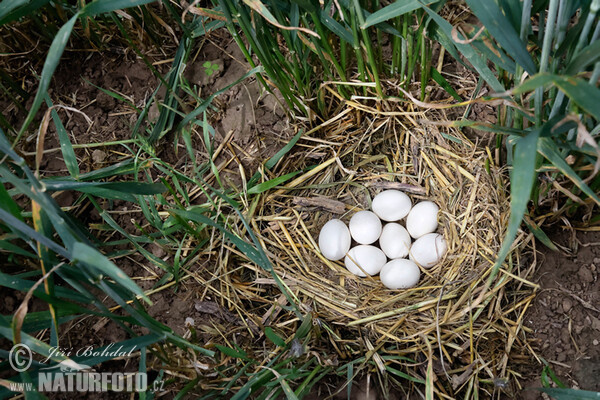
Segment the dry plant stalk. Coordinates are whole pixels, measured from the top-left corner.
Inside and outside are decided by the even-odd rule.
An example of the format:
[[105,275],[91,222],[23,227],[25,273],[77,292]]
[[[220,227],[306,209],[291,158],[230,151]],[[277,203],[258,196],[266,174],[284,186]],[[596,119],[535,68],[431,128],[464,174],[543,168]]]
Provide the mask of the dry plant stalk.
[[[527,345],[523,316],[538,286],[528,280],[535,269],[535,257],[523,257],[533,250],[533,236],[525,233],[519,235],[508,260],[490,288],[484,287],[507,226],[509,206],[506,171],[495,165],[490,149],[478,147],[455,128],[419,124],[419,119],[438,119],[437,111],[381,111],[362,105],[360,109],[344,110],[342,117],[299,143],[312,145],[311,151],[329,155],[317,162],[317,167],[301,175],[286,185],[262,194],[250,221],[278,274],[299,302],[300,309],[318,322],[320,334],[314,334],[308,346],[324,365],[337,365],[366,355],[369,371],[391,376],[388,367],[401,371],[416,380],[431,380],[436,398],[469,398],[475,393],[487,398],[500,390],[511,390],[518,376],[515,365],[531,347]],[[428,198],[440,206],[440,231],[445,237],[450,247],[444,261],[430,270],[424,270],[418,286],[407,290],[391,291],[382,286],[378,277],[360,278],[349,273],[341,262],[332,262],[322,257],[316,244],[320,228],[332,217],[348,221],[354,212],[369,208],[371,199],[384,188],[406,188],[414,202]],[[270,326],[292,338],[300,322],[295,314],[282,308],[286,304],[270,275],[228,244],[224,242],[217,272],[207,293],[239,314],[248,336],[262,335],[256,326]],[[276,177],[316,163],[305,157],[306,145],[286,156],[273,171]],[[238,344],[256,355],[265,353],[265,347],[250,340]],[[408,393],[415,382],[404,379],[401,384]],[[231,220],[240,235],[244,233],[243,224]],[[385,360],[383,356],[401,356],[407,359]],[[439,129],[458,140],[445,140]],[[487,160],[490,166],[489,172],[484,168]],[[482,303],[472,304],[479,297]]]

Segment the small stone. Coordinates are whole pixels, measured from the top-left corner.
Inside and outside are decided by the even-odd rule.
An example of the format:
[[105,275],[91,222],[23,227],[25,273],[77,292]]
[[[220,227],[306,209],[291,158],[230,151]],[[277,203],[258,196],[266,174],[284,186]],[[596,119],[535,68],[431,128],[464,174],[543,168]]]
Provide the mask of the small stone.
[[5,298],[5,304],[7,311],[12,312],[14,309],[15,303],[15,299],[12,297],[9,296]]
[[597,346],[600,342],[596,339],[594,339],[592,343],[593,343],[594,346]]
[[600,331],[600,319],[599,319],[595,317],[591,317],[591,324],[592,328],[598,331]]
[[149,247],[150,250],[152,254],[158,258],[161,258],[165,256],[166,254],[165,250],[160,246],[158,244],[152,243]]
[[583,282],[588,283],[592,283],[593,281],[593,277],[592,273],[587,267],[583,266],[578,270],[578,275]]
[[565,312],[569,312],[571,309],[573,305],[571,300],[569,298],[565,298],[562,303],[562,307],[564,311]]
[[102,164],[106,158],[107,156],[106,152],[105,152],[101,150],[97,149],[92,152],[92,159],[95,164]]

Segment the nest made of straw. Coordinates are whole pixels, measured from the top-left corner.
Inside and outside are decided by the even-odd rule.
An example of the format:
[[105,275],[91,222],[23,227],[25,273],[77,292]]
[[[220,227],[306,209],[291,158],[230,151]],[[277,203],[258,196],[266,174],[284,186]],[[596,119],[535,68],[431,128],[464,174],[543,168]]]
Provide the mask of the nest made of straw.
[[[363,107],[359,110],[350,106],[336,117],[304,135],[293,150],[273,170],[275,176],[305,169],[294,181],[264,195],[251,214],[247,214],[276,272],[293,295],[303,312],[311,314],[320,331],[307,346],[319,354],[323,363],[333,365],[363,357],[365,369],[410,385],[428,380],[430,389],[445,398],[467,398],[475,392],[492,393],[509,389],[517,374],[511,366],[528,360],[523,354],[527,346],[522,318],[537,286],[527,280],[536,264],[529,255],[533,236],[522,233],[515,242],[510,257],[488,286],[488,280],[508,222],[508,181],[504,170],[498,167],[489,148],[479,147],[457,130],[422,124],[424,120],[435,118],[434,112],[381,112]],[[370,208],[371,199],[382,190],[392,188],[406,191],[415,202],[428,199],[440,206],[440,231],[450,247],[444,261],[429,270],[423,270],[419,286],[406,290],[387,290],[377,277],[360,278],[349,273],[341,262],[330,262],[320,254],[317,244],[320,229],[330,218],[340,218],[347,222],[356,211]],[[242,257],[240,264],[248,273],[230,275],[222,295],[227,305],[234,299],[248,304],[242,311],[249,320],[272,327],[291,338],[300,321],[294,313],[284,308],[287,303],[271,275]]]

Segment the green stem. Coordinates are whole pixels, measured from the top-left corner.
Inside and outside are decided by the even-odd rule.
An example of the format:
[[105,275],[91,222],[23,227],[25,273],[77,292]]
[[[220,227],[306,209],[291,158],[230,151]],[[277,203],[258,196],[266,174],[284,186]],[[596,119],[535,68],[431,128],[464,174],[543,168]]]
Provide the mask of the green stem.
[[[372,74],[375,81],[376,89],[378,96],[383,99],[383,93],[376,63],[370,38],[367,29],[361,29],[364,44],[367,50],[367,55]],[[364,25],[365,21],[362,13],[362,9],[359,3],[359,0],[353,0],[358,20],[360,26]]]

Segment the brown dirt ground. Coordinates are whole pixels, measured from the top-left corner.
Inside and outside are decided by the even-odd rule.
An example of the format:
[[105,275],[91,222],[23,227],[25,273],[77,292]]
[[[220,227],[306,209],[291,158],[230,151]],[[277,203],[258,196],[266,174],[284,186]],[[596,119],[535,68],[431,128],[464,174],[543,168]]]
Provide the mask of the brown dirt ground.
[[[532,305],[526,318],[526,324],[532,331],[529,336],[538,355],[544,358],[568,385],[591,390],[600,390],[600,283],[598,279],[600,264],[600,233],[579,233],[576,237],[581,243],[575,256],[546,252],[536,276],[542,289]],[[122,93],[137,106],[142,106],[157,85],[157,80],[143,63],[133,55],[85,53],[67,53],[56,75],[51,96],[55,103],[74,107],[85,113],[92,122],[91,126],[80,114],[61,111],[60,115],[75,144],[129,139],[136,116],[129,106],[124,105],[85,82],[84,78],[98,86]],[[228,136],[236,149],[245,149],[236,153],[248,177],[254,172],[257,165],[275,153],[295,133],[276,97],[265,93],[255,80],[250,79],[230,90],[215,100],[216,111],[211,113],[211,122],[216,129],[215,148]],[[198,50],[188,64],[185,76],[194,84],[198,85],[200,96],[204,97],[242,76],[248,69],[238,48],[227,34],[219,33]],[[198,321],[211,321],[230,330],[238,323],[230,313],[205,297],[201,304],[196,301],[201,290],[192,281],[181,284],[177,291],[167,290],[153,295],[154,306],[149,309],[150,314],[180,334],[187,332],[185,321],[188,317]],[[85,320],[72,321],[64,332],[63,344],[67,347],[78,348],[84,345],[100,346],[125,339],[127,335],[111,323]],[[118,259],[118,265],[131,276],[136,276],[141,288],[148,289],[154,285],[158,270],[139,255],[133,254]],[[82,172],[97,169],[121,160],[120,146],[93,150],[76,150]],[[47,176],[67,174],[66,168],[59,152],[44,158],[42,173]],[[3,290],[0,312],[7,314],[13,313],[24,296]],[[116,202],[114,210],[122,212],[117,221],[131,233],[137,233],[127,204]],[[541,364],[532,359],[530,373],[525,375],[524,387],[538,387]],[[176,165],[180,156],[171,145],[161,146],[160,157]],[[59,147],[52,123],[46,141],[46,150]],[[1,111],[14,122],[23,117],[9,110],[5,103],[0,103]],[[218,66],[218,72],[208,77],[202,65],[206,60]],[[232,185],[240,184],[238,166],[229,168]],[[356,399],[365,399],[366,381],[357,383]],[[155,244],[147,248],[158,257],[165,257],[165,250]],[[476,105],[473,112],[484,115],[483,119],[493,119],[492,113]],[[65,193],[58,200],[63,205],[72,204],[73,193]],[[102,221],[96,212],[90,212],[85,222],[97,223]],[[123,370],[119,362],[103,366],[102,370]],[[30,141],[21,149],[26,152],[34,151],[34,141]],[[532,399],[539,397],[536,392],[524,392],[523,398]],[[222,159],[233,156],[231,149],[225,148]],[[198,150],[203,148],[201,138],[193,138]],[[157,66],[162,73],[166,72],[167,65]],[[563,235],[555,240],[564,242],[567,236]],[[154,108],[151,118],[158,117]],[[43,305],[32,305],[34,311]],[[330,392],[321,386],[321,393]]]
[[[570,387],[600,392],[600,279],[600,232],[567,232],[557,234],[552,237],[555,242],[567,249],[571,248],[575,250],[568,253],[551,252],[540,246],[544,251],[540,268],[536,271],[535,280],[542,288],[525,316],[525,325],[533,331],[529,336],[531,343],[539,358],[545,360],[563,383]],[[532,360],[532,367],[524,384],[525,387],[540,387],[539,376],[543,365]],[[523,399],[535,399],[542,398],[536,391],[524,391]]]

